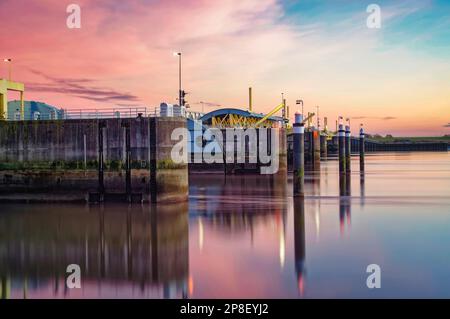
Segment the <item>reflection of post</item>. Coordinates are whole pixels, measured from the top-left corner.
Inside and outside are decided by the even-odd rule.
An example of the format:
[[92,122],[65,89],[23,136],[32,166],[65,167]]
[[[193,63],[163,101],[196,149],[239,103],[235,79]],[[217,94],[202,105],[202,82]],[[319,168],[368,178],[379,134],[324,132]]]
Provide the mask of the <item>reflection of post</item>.
[[130,208],[129,206],[127,210],[126,221],[126,233],[127,241],[126,245],[127,249],[127,270],[128,278],[132,278],[133,272],[133,261],[132,240],[132,213]]
[[339,209],[340,229],[340,233],[343,234],[345,230],[345,225],[347,222],[347,226],[350,226],[351,222],[351,199],[349,198],[340,198],[339,201]]
[[365,203],[365,176],[364,172],[361,172],[360,175],[360,196],[361,206],[363,207]]
[[345,204],[343,199],[341,197],[339,200],[339,220],[340,230],[341,236],[344,232],[345,228]]
[[100,276],[101,278],[105,278],[106,271],[105,254],[105,221],[104,210],[103,206],[102,206],[99,211],[99,222],[100,242]]
[[303,197],[304,195],[304,130],[303,115],[296,112],[295,117],[295,122],[293,126],[294,133],[293,138],[294,143],[293,148],[293,161],[294,165],[293,169],[294,175],[294,196],[298,196]]
[[6,276],[2,276],[0,279],[0,283],[1,287],[0,292],[0,299],[8,299],[8,280]]
[[351,196],[351,173],[349,172],[348,171],[345,175],[345,196]]
[[295,197],[294,200],[294,239],[295,261],[295,268],[296,270],[298,287],[300,295],[303,296],[304,292],[304,284],[305,262],[305,228],[304,205],[304,198]]

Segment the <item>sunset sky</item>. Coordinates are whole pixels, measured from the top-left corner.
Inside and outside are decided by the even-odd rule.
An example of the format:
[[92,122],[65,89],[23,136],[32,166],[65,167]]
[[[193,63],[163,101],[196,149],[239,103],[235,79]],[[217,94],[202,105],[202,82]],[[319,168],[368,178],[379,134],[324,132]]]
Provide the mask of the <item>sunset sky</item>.
[[[224,107],[247,108],[248,87],[252,85],[254,93],[254,110],[265,113],[278,104],[283,91],[294,114],[296,99],[303,98],[307,111],[313,111],[318,104],[322,115],[327,115],[331,124],[338,115],[353,118],[353,123],[363,122],[370,133],[401,135],[437,135],[450,134],[450,1],[389,1],[360,1],[338,0],[334,1],[254,0],[69,0],[0,0],[0,58],[13,58],[12,79],[26,84],[26,99],[45,102],[63,108],[97,108],[121,105],[157,106],[163,101],[175,103],[178,92],[178,66],[174,51],[183,51],[183,79],[185,91],[191,92],[187,98],[193,110],[201,110],[200,101],[217,103]],[[366,6],[376,2],[381,8],[382,25],[380,29],[368,29]],[[67,5],[75,3],[81,6],[81,29],[69,29],[66,25]],[[1,63],[0,76],[7,77],[7,64]]]

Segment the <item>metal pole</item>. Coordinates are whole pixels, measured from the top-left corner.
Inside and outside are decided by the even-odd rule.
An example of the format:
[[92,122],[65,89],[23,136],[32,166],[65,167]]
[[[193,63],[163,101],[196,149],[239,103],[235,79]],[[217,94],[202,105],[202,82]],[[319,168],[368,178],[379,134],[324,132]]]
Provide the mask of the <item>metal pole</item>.
[[317,110],[317,128],[320,132],[320,125],[319,110],[319,106],[316,106]]
[[182,95],[182,61],[181,52],[178,53],[179,59],[179,105],[182,106],[183,106]]
[[252,112],[252,87],[249,87],[249,111]]
[[304,130],[303,115],[296,112],[295,117],[295,122],[293,125],[293,137],[294,141],[293,150],[293,161],[294,165],[293,169],[294,173],[294,196],[298,196],[303,197],[304,195]]

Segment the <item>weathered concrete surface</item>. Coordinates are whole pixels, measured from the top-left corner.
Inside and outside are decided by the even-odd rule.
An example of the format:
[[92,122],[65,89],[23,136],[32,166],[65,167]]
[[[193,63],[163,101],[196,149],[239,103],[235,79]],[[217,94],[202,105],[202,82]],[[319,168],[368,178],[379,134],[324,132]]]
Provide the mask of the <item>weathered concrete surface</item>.
[[154,203],[167,203],[188,201],[188,163],[174,163],[171,157],[172,146],[177,143],[171,140],[171,135],[174,129],[179,128],[186,128],[186,119],[182,118],[150,118],[150,164],[151,180],[150,184],[151,194],[151,201]]
[[[103,144],[104,192],[111,194],[125,193],[126,161],[125,125],[130,126],[130,141],[131,193],[141,194],[144,202],[150,201],[150,119],[139,117],[131,119],[79,120],[29,121],[0,122],[0,200],[51,201],[86,201],[89,193],[99,192],[99,145]],[[153,151],[158,153],[161,158],[174,143],[170,141],[170,132],[164,131],[160,136],[164,137],[153,147]],[[99,140],[100,132],[98,127],[102,123],[102,144]],[[179,125],[186,125],[184,120],[173,120]],[[160,188],[160,193],[168,190]],[[151,119],[158,122],[164,119]],[[164,128],[164,124],[158,125],[159,128]],[[187,184],[183,184],[183,188],[187,188]],[[179,173],[184,168],[178,168]],[[170,191],[175,193],[176,189]]]
[[285,129],[279,129],[279,154],[278,152],[279,160],[279,174],[284,175],[282,176],[287,177],[287,134]]

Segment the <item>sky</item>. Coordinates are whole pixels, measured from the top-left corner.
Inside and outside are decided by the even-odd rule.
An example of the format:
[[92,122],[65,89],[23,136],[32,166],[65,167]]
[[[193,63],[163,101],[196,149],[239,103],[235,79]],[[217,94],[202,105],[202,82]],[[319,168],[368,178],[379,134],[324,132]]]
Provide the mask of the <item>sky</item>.
[[[418,135],[423,136],[450,134],[450,2],[429,0],[387,1],[235,0],[69,0],[0,0],[0,56],[12,59],[12,79],[26,84],[25,99],[39,101],[67,109],[137,106],[158,107],[161,102],[176,103],[178,92],[178,61],[172,52],[182,51],[183,66],[183,88],[189,93],[187,98],[192,110],[201,111],[200,101],[206,102],[205,111],[226,107],[247,109],[248,103],[248,86],[253,87],[254,111],[267,112],[279,104],[283,92],[291,111],[291,119],[296,109],[295,100],[303,99],[306,111],[313,111],[320,105],[320,117],[327,116],[330,124],[340,115],[352,119],[352,126],[363,122],[367,132],[400,136]],[[67,6],[73,3],[81,7],[81,28],[71,29],[67,27]],[[371,14],[365,10],[372,2],[380,6],[381,28],[368,28],[366,21]],[[8,77],[8,65],[1,63],[0,77]],[[10,100],[18,97],[11,93]]]

